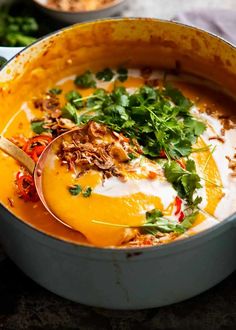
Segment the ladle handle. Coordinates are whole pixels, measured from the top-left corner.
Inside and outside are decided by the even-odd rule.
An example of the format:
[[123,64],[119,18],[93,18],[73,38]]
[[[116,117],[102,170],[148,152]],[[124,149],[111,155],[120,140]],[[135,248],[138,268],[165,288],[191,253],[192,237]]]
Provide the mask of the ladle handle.
[[19,162],[28,170],[30,174],[33,174],[35,167],[35,163],[23,150],[18,147],[13,143],[7,139],[0,135],[0,150],[1,150],[6,153],[13,158]]

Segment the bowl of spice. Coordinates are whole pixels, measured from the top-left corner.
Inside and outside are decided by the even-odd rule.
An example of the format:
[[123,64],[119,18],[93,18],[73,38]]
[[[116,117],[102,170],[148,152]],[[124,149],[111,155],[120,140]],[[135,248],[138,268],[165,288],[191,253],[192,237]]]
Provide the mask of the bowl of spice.
[[123,8],[127,2],[127,0],[33,0],[45,13],[49,15],[56,20],[71,24],[83,21],[113,16],[120,13]]

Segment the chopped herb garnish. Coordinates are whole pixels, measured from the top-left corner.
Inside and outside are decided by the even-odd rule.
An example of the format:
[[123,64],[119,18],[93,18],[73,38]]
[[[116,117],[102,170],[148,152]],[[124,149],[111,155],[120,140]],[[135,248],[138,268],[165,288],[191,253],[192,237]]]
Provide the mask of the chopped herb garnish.
[[137,156],[136,155],[132,153],[128,153],[128,158],[129,156],[130,160],[133,160],[137,158]]
[[141,226],[141,233],[145,234],[149,234],[156,235],[158,231],[159,232],[166,233],[175,232],[179,234],[183,233],[185,230],[180,223],[176,222],[178,221],[168,219],[164,217],[162,212],[156,209],[155,209],[151,211],[146,213],[146,222],[145,224]]
[[62,109],[62,117],[65,118],[72,120],[74,123],[79,124],[79,120],[76,107],[70,103],[67,103]]
[[50,94],[55,95],[60,95],[62,93],[62,89],[56,87],[49,90],[49,92]]
[[90,196],[92,192],[92,188],[91,187],[87,187],[85,190],[86,191],[83,191],[82,195],[84,196],[82,197],[86,197],[84,198],[90,197]]
[[194,198],[194,194],[196,190],[202,187],[200,183],[200,178],[196,171],[195,161],[189,159],[186,163],[186,169],[183,169],[176,161],[172,161],[166,162],[165,169],[165,175],[168,181],[172,184],[174,188],[178,193],[181,198],[186,200],[189,206],[195,207],[203,200],[199,197]]
[[[170,96],[166,97],[166,92],[145,86],[129,96],[125,88],[121,87],[117,88],[110,94],[105,95],[93,100],[93,105],[97,105],[97,115],[94,120],[105,124],[115,131],[122,132],[127,136],[136,138],[143,147],[144,154],[148,157],[157,158],[163,150],[168,158],[176,158],[188,156],[191,152],[192,148],[192,144],[196,142],[197,137],[202,133],[205,128],[204,124],[196,119],[191,115],[190,110],[192,103],[179,92],[177,94],[179,98],[175,97],[177,104],[173,104],[173,99],[169,100]],[[171,89],[172,93],[175,90]]]
[[69,92],[65,95],[65,96],[68,102],[70,103],[78,109],[82,107],[83,107],[83,103],[81,94],[74,90],[73,90]]
[[118,80],[122,82],[126,81],[128,78],[128,70],[125,68],[121,68],[123,67],[119,68],[117,71],[118,75]]
[[96,77],[98,80],[107,81],[111,81],[114,76],[114,75],[113,71],[109,68],[105,68],[105,69],[99,72],[97,72]]
[[181,91],[173,87],[172,85],[168,84],[167,84],[165,88],[164,95],[170,98],[171,101],[175,104],[180,107],[183,112],[187,111],[188,113],[189,108],[193,105],[191,101],[182,94]]
[[72,186],[71,185],[68,189],[68,191],[69,191],[71,195],[76,196],[80,194],[81,192],[82,194],[82,196],[86,198],[90,196],[92,192],[92,188],[90,187],[88,187],[84,189],[79,185],[77,184]]
[[31,128],[34,133],[38,134],[42,134],[44,132],[50,132],[50,130],[44,127],[45,123],[44,121],[32,121],[31,124]]
[[70,186],[68,189],[71,195],[75,196],[79,195],[82,191],[82,189],[80,185],[72,185],[74,186]]
[[175,220],[169,219],[163,216],[162,212],[156,209],[146,213],[146,222],[145,224],[141,226],[141,233],[146,234],[156,235],[158,232],[165,233],[170,233],[172,232],[178,234],[183,234],[187,229],[191,228],[191,227],[195,220],[197,215],[198,215],[198,211],[192,213],[186,216],[185,217],[184,219],[181,223]]
[[[81,107],[83,101],[83,106],[89,113],[89,115],[84,114],[82,122],[85,123],[92,119],[97,122],[105,124],[113,130],[122,133],[131,138],[135,138],[143,148],[143,154],[150,158],[156,158],[163,152],[168,159],[176,159],[189,156],[192,151],[192,146],[205,129],[205,124],[193,117],[190,111],[192,104],[179,90],[169,86],[160,90],[147,86],[139,88],[135,93],[130,95],[124,87],[115,88],[111,94],[102,89],[98,89],[90,96],[83,99],[80,98],[76,99]],[[81,123],[76,114],[76,106],[73,110],[70,106],[68,110],[63,110],[63,116],[70,119],[76,124]]]
[[90,72],[92,71],[86,71],[85,73],[76,77],[74,82],[77,87],[82,88],[92,88],[96,87],[96,81],[95,81],[92,73]]
[[[177,221],[164,217],[162,211],[154,209],[146,213],[146,223],[140,226],[134,226],[130,228],[132,228],[138,228],[142,234],[146,234],[155,235],[159,232],[164,233],[170,233],[183,234],[186,230],[190,228],[194,222],[198,213],[199,212],[192,213],[184,218],[181,224]],[[110,226],[125,228],[129,228],[131,226],[123,224],[118,224],[95,220],[92,220],[93,223],[105,225]]]

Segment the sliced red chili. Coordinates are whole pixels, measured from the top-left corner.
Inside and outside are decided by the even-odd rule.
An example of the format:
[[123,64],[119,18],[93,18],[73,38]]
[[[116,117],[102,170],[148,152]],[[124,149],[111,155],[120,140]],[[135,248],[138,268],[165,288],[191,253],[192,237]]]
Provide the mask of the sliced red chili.
[[175,215],[178,215],[180,213],[182,204],[182,201],[177,195],[175,199],[175,204],[176,208]]
[[167,158],[166,155],[165,151],[163,150],[161,150],[159,156],[161,158]]
[[177,163],[184,169],[186,169],[186,167],[184,163],[180,160],[176,160]]
[[38,196],[35,187],[33,177],[29,174],[23,174],[22,172],[18,172],[16,176],[16,182],[19,192],[20,197],[24,198],[22,200],[35,202],[38,200]]
[[149,239],[145,239],[143,243],[143,245],[152,245],[152,241]]
[[37,162],[39,157],[46,147],[52,140],[53,139],[49,136],[45,135],[38,135],[28,140],[23,147],[23,151],[27,153],[35,162]]
[[185,216],[183,211],[181,211],[180,214],[178,221],[179,219],[179,222],[182,222]]
[[46,144],[45,146],[37,146],[32,149],[32,151],[31,155],[32,159],[36,162],[38,161],[39,157],[45,149],[46,148]]
[[157,178],[158,173],[157,175],[157,173],[153,171],[149,171],[148,176],[148,178],[152,180]]

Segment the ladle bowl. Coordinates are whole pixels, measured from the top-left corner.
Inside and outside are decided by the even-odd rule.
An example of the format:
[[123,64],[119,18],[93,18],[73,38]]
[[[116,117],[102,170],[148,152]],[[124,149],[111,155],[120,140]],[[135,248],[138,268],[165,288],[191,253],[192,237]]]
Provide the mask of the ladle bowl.
[[40,200],[45,208],[56,220],[60,222],[64,225],[71,228],[65,221],[63,221],[54,214],[51,209],[48,205],[47,201],[45,198],[43,188],[42,179],[46,161],[53,151],[54,147],[58,142],[59,140],[63,140],[65,137],[70,135],[78,129],[73,129],[62,134],[50,142],[47,146],[43,151],[36,163],[34,161],[29,155],[16,145],[9,140],[4,137],[0,135],[0,149],[7,154],[24,166],[27,171],[33,176],[34,180],[35,187]]

